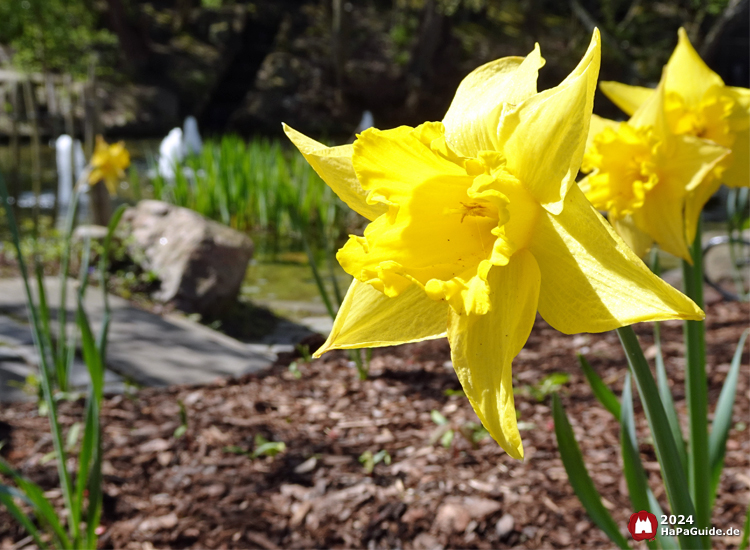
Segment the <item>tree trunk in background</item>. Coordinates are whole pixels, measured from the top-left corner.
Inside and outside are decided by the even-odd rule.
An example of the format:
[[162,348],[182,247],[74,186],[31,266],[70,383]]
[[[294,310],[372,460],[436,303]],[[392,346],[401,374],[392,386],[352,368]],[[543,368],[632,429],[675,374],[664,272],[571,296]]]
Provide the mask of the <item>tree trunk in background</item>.
[[435,0],[426,0],[423,10],[418,38],[411,55],[411,60],[408,69],[408,76],[420,85],[423,80],[428,80],[432,76],[434,59],[439,47],[445,30],[446,18],[437,10],[437,4]]
[[132,22],[123,3],[123,0],[107,0],[108,9],[107,14],[108,22],[111,29],[118,37],[120,50],[130,71],[137,75],[146,71],[149,63],[150,51],[146,34],[136,25]]
[[708,33],[700,50],[700,54],[703,59],[709,66],[713,65],[714,58],[717,52],[721,37],[735,29],[744,22],[746,24],[748,16],[749,0],[731,0],[721,15],[713,24]]
[[176,14],[174,24],[175,31],[181,31],[190,22],[191,4],[191,0],[176,0],[175,7]]
[[343,102],[343,95],[347,42],[347,27],[346,23],[347,13],[344,0],[332,0],[331,52],[336,82],[336,101],[340,106]]

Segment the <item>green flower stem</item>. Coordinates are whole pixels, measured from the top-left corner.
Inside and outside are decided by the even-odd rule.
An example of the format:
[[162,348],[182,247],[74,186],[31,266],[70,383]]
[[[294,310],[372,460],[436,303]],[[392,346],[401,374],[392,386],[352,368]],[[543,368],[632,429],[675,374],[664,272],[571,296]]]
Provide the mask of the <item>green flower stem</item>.
[[[653,376],[641,348],[637,337],[630,326],[616,329],[624,349],[629,365],[637,386],[652,434],[657,457],[668,495],[672,514],[696,517],[695,509],[688,490],[688,484],[681,466],[680,458],[664,408]],[[701,538],[691,535],[683,534],[679,536],[681,548],[710,548],[710,539],[706,536]]]
[[[708,529],[711,515],[710,504],[710,471],[708,433],[707,381],[705,359],[705,321],[686,321],[684,325],[686,356],[686,368],[685,377],[689,427],[688,467],[690,492],[696,507],[696,525]],[[683,260],[683,279],[686,293],[699,307],[703,308],[702,225],[699,221],[694,242],[691,247],[692,265]]]

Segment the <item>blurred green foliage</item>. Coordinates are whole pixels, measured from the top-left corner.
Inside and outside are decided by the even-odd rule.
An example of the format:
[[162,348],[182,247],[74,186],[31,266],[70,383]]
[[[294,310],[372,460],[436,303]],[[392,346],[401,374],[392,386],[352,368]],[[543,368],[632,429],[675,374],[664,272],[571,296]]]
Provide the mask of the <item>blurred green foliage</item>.
[[225,135],[220,140],[206,139],[201,155],[190,155],[176,167],[174,178],[170,180],[156,174],[152,180],[154,198],[192,209],[206,216],[239,230],[266,233],[270,249],[262,252],[277,253],[281,241],[299,243],[300,237],[316,248],[333,249],[345,231],[349,209],[338,200],[299,153],[283,146],[280,141],[261,138],[247,142],[235,135]]
[[28,71],[40,71],[65,72],[77,76],[85,75],[96,52],[113,52],[117,44],[117,39],[115,35],[99,26],[98,14],[89,0],[3,0],[0,4],[0,43],[11,45],[13,52],[13,62],[18,68]]

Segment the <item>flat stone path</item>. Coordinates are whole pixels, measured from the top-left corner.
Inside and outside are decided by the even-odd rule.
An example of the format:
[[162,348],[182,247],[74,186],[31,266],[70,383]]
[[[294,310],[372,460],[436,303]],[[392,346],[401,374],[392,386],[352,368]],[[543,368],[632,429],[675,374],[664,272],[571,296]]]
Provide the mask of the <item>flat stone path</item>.
[[[236,376],[265,369],[273,362],[278,347],[271,342],[264,344],[246,344],[175,314],[161,316],[139,309],[124,299],[109,295],[111,319],[107,352],[108,381],[113,391],[127,379],[140,385],[159,386],[206,383],[219,377]],[[22,381],[30,370],[29,365],[39,364],[29,330],[24,287],[21,279],[0,279],[0,402],[21,398],[20,390],[6,383],[11,380]],[[86,294],[84,306],[95,334],[99,332],[104,309],[101,288],[89,287]],[[45,286],[48,303],[55,311],[59,303],[60,283],[58,278],[46,278]],[[74,326],[75,301],[77,294],[77,282],[69,279],[67,305],[69,327]],[[80,363],[73,368],[73,382],[86,383],[87,375],[84,364]],[[306,329],[294,325],[303,336]]]

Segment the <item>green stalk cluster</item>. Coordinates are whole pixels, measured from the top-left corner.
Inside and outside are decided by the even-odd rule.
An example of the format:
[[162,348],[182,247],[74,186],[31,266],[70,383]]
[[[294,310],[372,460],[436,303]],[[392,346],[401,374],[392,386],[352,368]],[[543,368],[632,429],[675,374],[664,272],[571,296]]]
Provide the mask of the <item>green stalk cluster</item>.
[[[631,376],[635,381],[649,426],[667,495],[671,514],[688,519],[685,529],[677,538],[662,534],[660,524],[654,540],[647,541],[649,548],[677,549],[711,548],[711,539],[707,533],[711,526],[712,509],[723,468],[743,349],[749,331],[745,331],[740,339],[714,412],[714,418],[709,430],[704,321],[685,321],[686,397],[688,428],[687,439],[683,434],[668,384],[661,347],[661,337],[658,322],[654,325],[656,380],[631,327],[624,327],[617,330],[630,367],[620,401],[583,358],[579,358],[585,375],[597,399],[621,423],[621,450],[624,474],[634,512],[646,510],[660,518],[663,512],[651,488],[641,460],[635,429]],[[581,453],[559,398],[555,394],[553,404],[553,416],[561,456],[573,488],[590,517],[619,548],[628,548],[629,544],[606,509],[588,473]],[[684,292],[703,308],[703,263],[701,243],[701,223],[691,248],[692,264],[683,261]],[[749,509],[740,548],[747,548],[750,513]],[[654,254],[651,268],[659,274],[658,256]]]
[[[18,229],[4,182],[0,176],[0,200],[4,205],[24,284],[33,339],[39,358],[39,372],[44,406],[49,420],[61,489],[65,504],[67,521],[62,520],[40,486],[23,476],[0,458],[0,474],[11,481],[11,485],[0,483],[0,501],[41,547],[96,549],[102,505],[102,455],[100,413],[103,393],[107,338],[110,314],[105,282],[112,234],[124,211],[124,206],[117,210],[111,219],[99,264],[105,307],[103,323],[97,338],[92,330],[83,306],[88,280],[91,244],[89,239],[85,242],[80,272],[81,276],[76,297],[75,330],[67,330],[67,283],[71,246],[71,236],[78,194],[77,186],[66,222],[60,279],[60,307],[57,313],[57,340],[52,329],[52,311],[47,301],[41,267],[35,256],[34,280],[30,275],[22,251]],[[80,424],[73,424],[65,438],[58,417],[58,402],[68,391],[68,377],[79,341],[84,361],[89,373],[90,380],[82,422],[83,433],[78,450],[76,472],[68,470],[71,447],[75,447],[77,436],[71,435],[80,431]],[[19,501],[29,505],[34,513],[28,514],[19,505]]]

